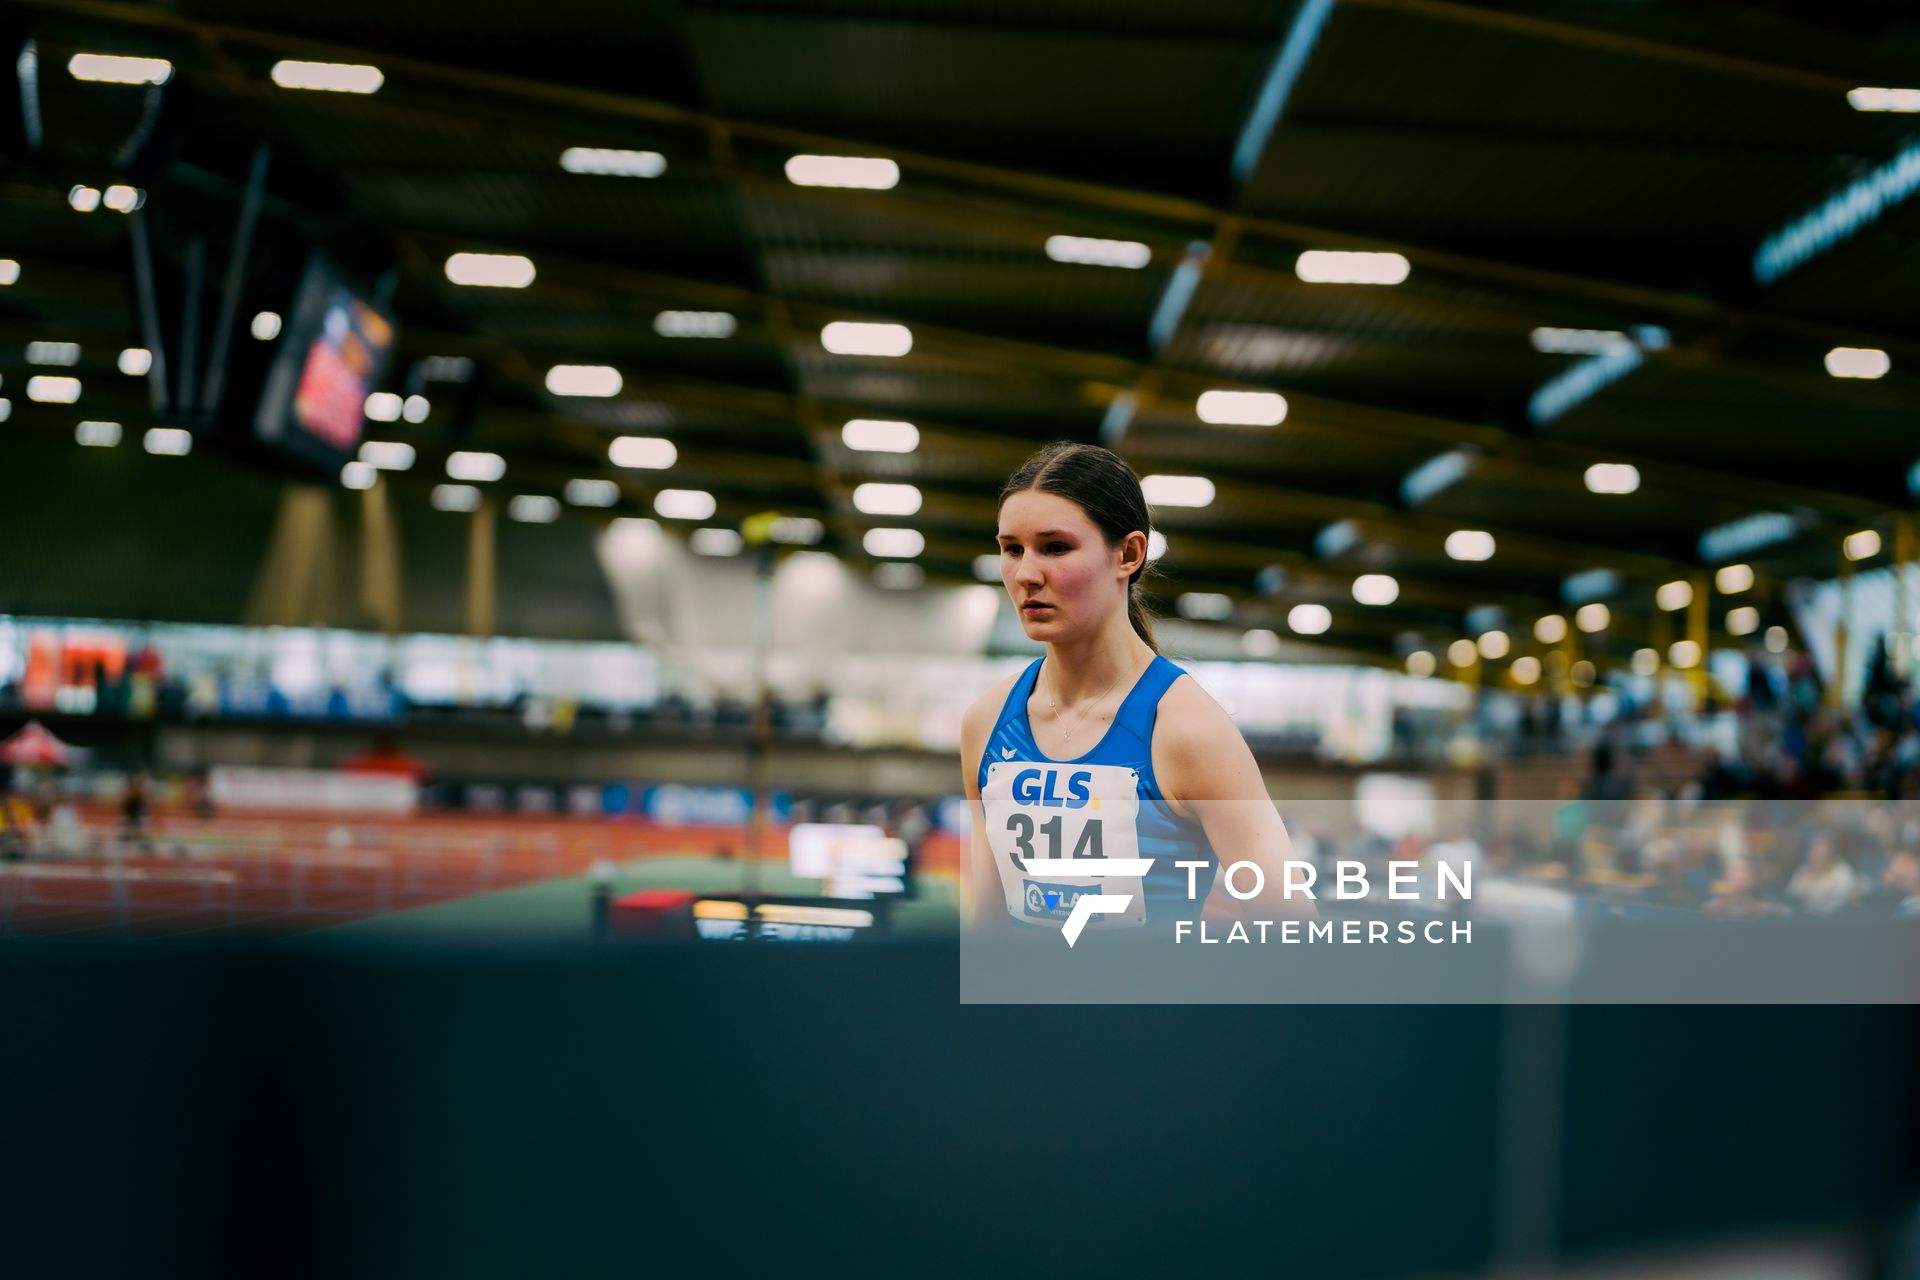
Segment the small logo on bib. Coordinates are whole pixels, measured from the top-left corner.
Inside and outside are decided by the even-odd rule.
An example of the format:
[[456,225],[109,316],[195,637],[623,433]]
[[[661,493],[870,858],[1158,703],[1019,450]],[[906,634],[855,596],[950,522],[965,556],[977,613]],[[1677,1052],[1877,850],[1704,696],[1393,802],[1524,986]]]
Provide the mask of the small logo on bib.
[[1003,748],[1001,754],[1003,760],[1011,760],[1015,754],[1014,748]]

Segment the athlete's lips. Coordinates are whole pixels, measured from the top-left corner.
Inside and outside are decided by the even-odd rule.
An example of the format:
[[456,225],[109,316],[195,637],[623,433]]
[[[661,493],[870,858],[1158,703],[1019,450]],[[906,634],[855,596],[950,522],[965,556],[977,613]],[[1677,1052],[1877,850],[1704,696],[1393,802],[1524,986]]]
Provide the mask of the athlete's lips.
[[1028,601],[1021,604],[1022,612],[1032,613],[1055,608],[1051,604],[1041,601]]

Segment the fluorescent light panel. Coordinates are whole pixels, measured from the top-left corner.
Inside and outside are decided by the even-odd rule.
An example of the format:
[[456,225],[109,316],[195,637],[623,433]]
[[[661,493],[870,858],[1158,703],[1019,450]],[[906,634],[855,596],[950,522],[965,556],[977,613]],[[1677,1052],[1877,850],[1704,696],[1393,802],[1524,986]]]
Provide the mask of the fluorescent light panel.
[[277,86],[289,89],[346,93],[366,95],[376,92],[384,82],[384,75],[377,67],[369,65],[293,60],[281,60],[271,68],[270,77]]
[[117,359],[117,366],[120,372],[128,376],[145,376],[152,368],[152,354],[150,350],[142,348],[129,348],[121,351]]
[[343,465],[340,478],[343,486],[351,490],[367,490],[372,488],[378,479],[378,469],[363,461],[350,461]]
[[546,495],[522,495],[511,497],[508,507],[509,519],[526,523],[549,523],[557,520],[561,512],[561,504],[557,499]]
[[920,509],[922,496],[918,487],[908,484],[886,483],[862,483],[855,488],[852,499],[857,510],[869,515],[912,515]]
[[478,482],[498,481],[505,475],[505,461],[500,455],[488,452],[472,451],[456,451],[448,456],[446,463],[446,474],[454,480]]
[[837,321],[826,324],[820,333],[823,348],[834,354],[898,357],[908,354],[912,348],[912,333],[906,326],[898,324]]
[[582,478],[568,481],[564,490],[565,501],[575,506],[601,508],[613,507],[619,501],[620,493],[618,485],[611,480]]
[[899,181],[900,172],[897,163],[889,159],[802,154],[789,157],[784,166],[787,179],[796,185],[884,190],[893,188]]
[[728,557],[738,555],[744,547],[741,533],[732,529],[713,527],[702,527],[692,531],[689,537],[689,546],[696,554],[718,557]]
[[185,429],[158,427],[147,430],[143,439],[143,446],[148,453],[161,456],[185,456],[191,451],[192,437]]
[[78,364],[82,351],[78,344],[67,342],[34,341],[27,344],[25,351],[25,359],[28,364],[46,366],[72,366]]
[[1150,247],[1144,243],[1066,235],[1053,235],[1046,240],[1045,249],[1047,256],[1056,262],[1140,270],[1150,264],[1153,255]]
[[847,421],[842,428],[842,442],[847,448],[860,451],[907,453],[916,449],[919,442],[919,434],[915,425],[911,422],[860,418]]
[[26,391],[28,399],[41,403],[70,404],[76,402],[82,392],[82,384],[78,378],[62,375],[34,375],[27,380]]
[[737,330],[737,319],[731,313],[720,311],[669,310],[658,313],[653,322],[654,331],[660,336],[670,338],[701,339],[724,339],[732,336]]
[[404,442],[370,440],[362,443],[358,453],[358,460],[376,469],[402,471],[411,469],[416,460],[416,451],[412,445]]
[[1872,112],[1920,113],[1920,89],[1875,87],[1859,87],[1848,91],[1847,98],[1850,106],[1857,111]]
[[523,255],[463,252],[450,255],[444,266],[446,276],[453,284],[474,287],[526,288],[533,282],[537,274],[533,262]]
[[666,160],[660,153],[651,151],[585,147],[565,148],[560,157],[560,166],[572,174],[656,178],[666,171]]
[[1277,425],[1286,418],[1287,401],[1277,393],[1217,390],[1201,393],[1196,403],[1196,411],[1201,420],[1210,424],[1264,426]]
[[603,398],[618,395],[623,388],[623,379],[618,370],[610,366],[561,364],[551,367],[544,378],[547,391],[560,396],[593,397]]
[[1167,507],[1204,508],[1214,501],[1216,490],[1214,483],[1206,477],[1156,474],[1144,477],[1141,482],[1143,494],[1150,505]]
[[389,392],[372,392],[366,398],[363,408],[365,417],[373,421],[391,423],[400,419],[404,403],[399,395]]
[[435,509],[446,512],[470,512],[477,509],[481,501],[481,491],[472,486],[464,484],[440,484],[435,486],[430,495],[431,504]]
[[625,468],[658,470],[670,468],[677,460],[677,449],[671,441],[659,437],[622,436],[611,441],[609,447],[609,459],[614,464]]
[[909,528],[894,528],[882,527],[868,530],[861,543],[868,554],[876,557],[899,558],[912,558],[921,555],[925,544],[924,536],[917,530]]
[[1838,347],[1829,351],[1825,357],[1825,368],[1831,377],[1852,379],[1880,379],[1890,371],[1890,358],[1883,349]]
[[74,79],[90,82],[136,85],[164,85],[172,78],[174,65],[166,59],[149,57],[82,52],[69,57],[67,68]]
[[92,447],[113,447],[118,445],[122,438],[122,427],[118,422],[104,421],[82,421],[77,426],[75,439],[80,445]]
[[1297,634],[1308,635],[1324,634],[1331,627],[1331,612],[1324,605],[1311,603],[1305,603],[1292,606],[1287,616],[1288,627]]
[[1379,285],[1396,285],[1406,280],[1411,269],[1408,260],[1399,253],[1312,250],[1301,253],[1296,261],[1296,273],[1301,280],[1312,283],[1337,283]]
[[655,496],[654,507],[657,514],[666,518],[688,520],[702,520],[710,518],[714,514],[717,504],[712,494],[705,491],[685,489],[663,489]]

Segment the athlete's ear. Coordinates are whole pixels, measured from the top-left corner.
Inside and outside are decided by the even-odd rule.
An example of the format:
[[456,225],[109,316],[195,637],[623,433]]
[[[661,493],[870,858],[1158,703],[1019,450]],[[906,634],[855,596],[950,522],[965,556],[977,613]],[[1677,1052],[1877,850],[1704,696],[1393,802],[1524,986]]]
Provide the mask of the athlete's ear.
[[1136,576],[1146,565],[1147,535],[1139,531],[1132,531],[1125,536],[1120,546],[1120,566],[1130,578]]

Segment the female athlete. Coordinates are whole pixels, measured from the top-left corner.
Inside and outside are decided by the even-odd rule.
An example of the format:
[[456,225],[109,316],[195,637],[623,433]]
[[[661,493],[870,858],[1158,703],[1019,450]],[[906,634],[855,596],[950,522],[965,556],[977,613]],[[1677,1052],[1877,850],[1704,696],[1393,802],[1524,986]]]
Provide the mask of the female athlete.
[[[1282,867],[1291,846],[1248,747],[1225,710],[1156,647],[1139,583],[1146,567],[1150,514],[1138,478],[1119,455],[1098,446],[1060,442],[1040,450],[1011,475],[1000,493],[998,540],[1002,578],[1028,637],[1046,643],[1046,655],[990,690],[967,711],[962,730],[963,771],[975,823],[972,848],[975,923],[1008,916],[1027,925],[1061,927],[1080,893],[1131,896],[1128,909],[1087,921],[1098,932],[1201,914],[1223,862],[1255,861],[1266,874],[1262,893],[1244,905],[1272,915],[1312,915],[1310,899],[1284,900]],[[1154,860],[1145,877],[1095,877],[1029,867],[1034,862],[1103,857]],[[1238,893],[1253,888],[1245,872],[1234,883]]]

